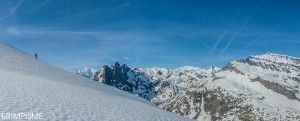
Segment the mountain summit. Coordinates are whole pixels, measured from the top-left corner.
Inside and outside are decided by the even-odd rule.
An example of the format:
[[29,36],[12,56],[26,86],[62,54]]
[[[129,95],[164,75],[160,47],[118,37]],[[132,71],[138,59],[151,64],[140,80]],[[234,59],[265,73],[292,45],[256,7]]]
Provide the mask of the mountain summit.
[[[176,113],[180,115],[201,121],[205,120],[209,121],[224,120],[300,120],[300,58],[270,53],[261,55],[251,56],[244,59],[233,61],[222,68],[212,66],[208,69],[201,69],[196,67],[186,66],[173,69],[169,69],[156,67],[148,68],[130,68],[125,65],[113,64],[115,65],[105,66],[92,74],[94,76],[87,77],[115,87],[128,92],[142,97],[152,102],[158,106],[168,111]],[[105,76],[108,72],[110,76]],[[93,72],[84,72],[88,74]]]

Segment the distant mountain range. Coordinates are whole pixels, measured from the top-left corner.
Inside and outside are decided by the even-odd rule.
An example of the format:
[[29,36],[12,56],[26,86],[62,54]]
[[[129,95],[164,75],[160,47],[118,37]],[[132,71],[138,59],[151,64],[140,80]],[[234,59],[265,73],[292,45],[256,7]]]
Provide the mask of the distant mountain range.
[[231,62],[222,68],[212,66],[208,69],[204,69],[188,66],[181,67],[174,69],[169,69],[156,67],[146,68],[131,68],[124,64],[115,63],[114,65],[106,65],[102,68],[96,70],[87,68],[74,72],[77,74],[91,79],[117,88],[142,97],[154,103],[159,107],[171,112],[187,117],[201,121],[208,120],[247,120],[251,121],[256,120],[300,120],[300,59],[293,57],[270,53],[261,55],[253,56]]

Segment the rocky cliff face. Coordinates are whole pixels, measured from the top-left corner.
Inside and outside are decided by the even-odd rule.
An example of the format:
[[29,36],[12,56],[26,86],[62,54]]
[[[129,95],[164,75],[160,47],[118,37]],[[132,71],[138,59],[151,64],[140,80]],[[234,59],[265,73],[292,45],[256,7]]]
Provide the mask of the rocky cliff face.
[[91,75],[90,78],[140,96],[151,101],[160,107],[168,111],[176,113],[183,116],[198,120],[250,120],[300,120],[300,88],[300,59],[292,57],[269,53],[256,56],[250,56],[247,58],[231,62],[221,69],[214,67],[207,69],[203,69],[187,66],[174,69],[169,69],[156,67],[148,68],[130,68],[125,65],[116,64],[108,66],[104,66],[101,70],[95,71],[91,74],[87,72],[83,73],[78,73],[84,76],[88,74]]
[[[102,68],[97,71],[92,72],[78,71],[75,73],[86,77],[86,73],[94,73],[88,75],[92,75],[89,78],[100,82],[117,88],[139,96],[144,98],[148,100],[152,99],[156,94],[155,90],[155,86],[159,83],[155,80],[152,80],[141,72],[139,70],[130,68],[125,64],[121,65],[117,62],[113,65],[106,65]],[[86,69],[84,69],[88,71],[90,70]],[[80,72],[82,73],[77,73]]]

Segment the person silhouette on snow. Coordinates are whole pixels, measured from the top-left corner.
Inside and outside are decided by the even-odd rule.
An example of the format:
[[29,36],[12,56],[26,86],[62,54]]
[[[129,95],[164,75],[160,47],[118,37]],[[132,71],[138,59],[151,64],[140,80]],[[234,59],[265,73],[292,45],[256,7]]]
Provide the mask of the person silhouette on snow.
[[38,54],[36,52],[34,55],[36,59],[38,58]]

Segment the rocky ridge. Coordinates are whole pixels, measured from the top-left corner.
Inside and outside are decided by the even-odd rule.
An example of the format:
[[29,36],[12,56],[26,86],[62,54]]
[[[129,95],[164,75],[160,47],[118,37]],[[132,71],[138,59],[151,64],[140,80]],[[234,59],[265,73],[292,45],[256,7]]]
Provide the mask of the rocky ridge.
[[154,103],[158,106],[168,111],[187,117],[198,120],[300,120],[300,96],[299,91],[300,81],[300,59],[293,57],[269,53],[256,56],[249,56],[248,58],[232,61],[224,67],[220,69],[216,67],[212,67],[208,69],[202,69],[195,67],[186,66],[174,69],[169,69],[156,67],[148,68],[130,68],[125,65],[121,65],[117,63],[109,66],[105,66],[92,74],[87,72],[78,74],[86,76],[87,74],[92,75],[89,78],[115,87],[144,98]]

